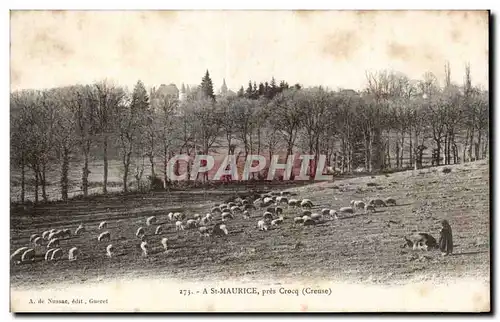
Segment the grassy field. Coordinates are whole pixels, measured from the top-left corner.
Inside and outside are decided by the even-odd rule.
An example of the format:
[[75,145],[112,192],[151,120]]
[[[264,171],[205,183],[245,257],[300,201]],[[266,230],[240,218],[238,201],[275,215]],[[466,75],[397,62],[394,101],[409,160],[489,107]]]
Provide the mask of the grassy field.
[[[167,222],[167,214],[171,211],[185,211],[189,216],[195,213],[206,213],[212,204],[221,202],[235,192],[228,190],[177,192],[168,195],[163,192],[144,195],[110,196],[98,196],[88,200],[74,200],[43,205],[33,208],[16,207],[11,209],[10,246],[11,253],[20,246],[29,246],[29,235],[53,228],[70,228],[73,232],[80,222],[90,229],[85,236],[75,236],[62,240],[61,247],[66,255],[64,259],[56,262],[43,261],[45,247],[38,248],[35,262],[17,265],[11,264],[11,287],[27,287],[45,285],[57,282],[74,283],[115,278],[159,276],[182,280],[245,278],[307,278],[355,280],[371,283],[399,282],[422,276],[430,280],[448,277],[477,277],[489,282],[490,257],[489,212],[489,165],[487,160],[447,167],[453,171],[444,174],[441,167],[383,175],[361,177],[286,189],[297,193],[299,198],[310,198],[318,211],[327,206],[335,209],[349,205],[350,199],[365,199],[377,196],[396,198],[398,206],[379,208],[372,214],[357,214],[309,227],[293,226],[293,218],[300,210],[285,209],[285,223],[278,228],[268,231],[258,231],[256,225],[262,214],[262,210],[252,211],[250,220],[238,217],[227,223],[230,235],[219,238],[201,238],[196,230],[187,230],[176,234],[173,223]],[[437,251],[421,252],[402,248],[403,236],[416,232],[427,232],[438,238],[441,219],[448,219],[452,227],[455,247],[453,256],[443,258]],[[156,214],[160,223],[165,224],[163,235],[153,236],[155,227],[147,227],[147,234],[152,235],[153,255],[143,258],[135,232],[139,226],[145,227],[145,218]],[[105,254],[106,243],[98,243],[98,223],[104,219],[108,221],[111,240],[119,255],[110,259]],[[76,261],[67,261],[67,251],[74,246],[79,247],[84,254]],[[160,241],[162,237],[169,237],[171,250],[164,254]]]

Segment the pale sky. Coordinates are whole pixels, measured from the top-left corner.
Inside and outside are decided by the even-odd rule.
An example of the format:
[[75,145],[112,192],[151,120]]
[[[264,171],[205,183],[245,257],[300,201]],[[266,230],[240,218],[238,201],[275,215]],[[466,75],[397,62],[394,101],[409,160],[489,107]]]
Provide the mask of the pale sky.
[[292,85],[297,82],[307,86],[323,85],[332,88],[347,88],[358,89],[366,84],[365,72],[390,69],[405,73],[412,78],[420,78],[426,71],[432,71],[442,82],[446,60],[450,62],[452,81],[462,84],[465,63],[470,62],[473,84],[488,88],[488,11],[381,11],[367,12],[345,11],[24,11],[11,11],[11,89],[55,87],[79,83],[89,83],[106,78],[131,88],[140,78],[148,87],[174,83],[180,88],[181,84],[199,84],[207,68],[218,91],[225,77],[227,86],[235,92],[242,85],[246,86],[249,79],[257,82],[269,80],[273,76],[278,80],[284,79]]

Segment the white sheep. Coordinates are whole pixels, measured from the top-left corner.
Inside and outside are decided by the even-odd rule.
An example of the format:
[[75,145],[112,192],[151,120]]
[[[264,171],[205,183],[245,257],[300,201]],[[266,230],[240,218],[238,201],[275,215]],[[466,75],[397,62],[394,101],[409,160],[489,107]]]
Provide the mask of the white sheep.
[[186,228],[189,229],[196,228],[198,225],[198,221],[193,219],[188,219],[190,220],[187,220],[186,224]]
[[332,209],[333,210],[330,210],[329,214],[331,218],[338,219],[337,213],[336,211]]
[[61,241],[57,238],[56,238],[49,240],[49,241],[47,245],[47,249],[51,248],[52,246],[57,247],[59,247],[59,241]]
[[385,204],[384,200],[377,198],[370,200],[369,205],[372,205],[376,207],[380,206],[387,207],[386,202]]
[[154,216],[150,216],[152,217],[148,217],[146,221],[147,226],[151,226],[151,225],[156,223],[156,217]]
[[234,219],[233,215],[231,213],[225,212],[223,213],[222,214],[222,221],[225,221],[229,219]]
[[360,209],[364,209],[365,205],[366,204],[362,201],[358,201],[360,200],[356,201],[355,200],[354,206],[355,208]]
[[304,222],[307,220],[311,220],[311,217],[307,215],[304,215],[302,218]]
[[136,237],[140,238],[141,236],[145,235],[145,231],[143,227],[139,227],[136,232]]
[[206,218],[208,217],[204,217],[200,219],[199,224],[201,226],[206,226],[209,222],[210,221]]
[[271,221],[271,226],[277,226],[283,223],[284,219],[281,215],[280,217]]
[[149,243],[148,245],[147,241],[143,241],[140,246],[143,252],[143,256],[148,256],[149,250]]
[[264,220],[269,221],[273,220],[273,217],[271,213],[266,211],[263,216]]
[[193,219],[197,220],[201,219],[201,215],[197,213],[193,215]]
[[177,221],[175,225],[176,229],[176,231],[184,230],[184,226],[182,222],[183,221]]
[[212,214],[208,213],[205,215],[205,218],[210,222],[213,220],[213,218]]
[[169,214],[167,216],[169,221],[173,221],[173,212],[169,212]]
[[220,207],[214,207],[211,209],[211,213],[216,214],[216,213],[220,213],[222,212]]
[[325,209],[322,209],[321,213],[324,217],[325,216],[329,215],[331,210],[327,208],[323,208]]
[[28,249],[23,252],[21,259],[22,262],[30,261],[34,261],[35,253],[36,252],[32,249]]
[[85,228],[83,226],[79,226],[75,231],[75,235],[80,235],[85,232]]
[[393,198],[389,198],[391,197],[385,199],[386,206],[387,205],[391,205],[396,206],[396,200]]
[[161,243],[166,253],[168,249],[168,238],[164,237],[163,239],[162,237]]
[[294,224],[303,223],[304,221],[302,217],[295,217],[294,220]]
[[352,207],[341,207],[339,210],[339,212],[346,213],[352,213],[350,214],[354,213],[354,211]]
[[49,230],[49,233],[52,233],[57,231],[57,230],[53,228],[54,229]]
[[259,220],[257,224],[258,229],[262,231],[267,231],[269,227],[268,226],[267,222],[264,220]]
[[290,199],[288,202],[288,206],[292,207],[296,207],[298,205],[299,201],[296,199]]
[[74,247],[70,249],[68,253],[68,259],[69,261],[73,261],[76,260],[79,254],[79,249],[76,247]]
[[236,204],[234,202],[230,202],[227,204],[228,208],[231,208],[235,206]]
[[111,232],[107,231],[102,233],[98,236],[98,241],[100,242],[105,240],[110,241],[110,233]]
[[71,230],[66,228],[67,229],[63,229],[61,233],[61,237],[71,237]]
[[16,263],[19,263],[21,260],[22,256],[25,251],[29,249],[28,247],[22,247],[18,249],[11,255],[10,259]]
[[209,231],[208,227],[199,227],[199,229],[198,229],[201,236],[208,237],[209,235]]
[[243,217],[244,219],[248,219],[249,218],[249,214],[248,210],[244,210],[246,211],[243,211]]
[[114,250],[115,250],[113,245],[111,244],[109,244],[106,248],[106,252],[107,256],[111,258],[112,257],[114,256]]
[[41,237],[37,234],[32,234],[30,238],[30,242],[33,242],[35,239]]
[[263,203],[266,204],[270,204],[274,202],[272,198],[270,197],[266,197],[263,199]]
[[34,246],[41,246],[42,242],[42,237],[36,237],[33,241]]
[[312,212],[309,210],[304,210],[302,213],[303,216],[311,216]]
[[312,208],[313,206],[313,204],[311,200],[309,199],[303,199],[300,204],[301,207],[305,207]]
[[316,223],[317,222],[310,218],[305,220],[304,220],[303,224],[304,226],[315,225]]
[[57,248],[56,250],[55,248],[51,255],[51,260],[56,260],[62,258],[63,253],[61,248]]
[[49,234],[48,239],[49,241],[55,238],[56,238],[60,237],[61,233],[61,231],[57,230],[58,231],[54,231]]
[[108,223],[106,221],[102,221],[99,225],[98,227],[99,231],[101,229],[107,228],[108,227]]
[[230,208],[231,212],[235,213],[240,212],[241,212],[241,208],[240,207],[235,205],[236,206],[234,206]]
[[56,248],[52,248],[48,250],[47,251],[45,255],[45,261],[47,261],[51,260],[51,258],[52,254],[55,249]]
[[356,202],[356,200],[351,200],[350,203],[351,207],[355,207],[354,206]]
[[159,235],[162,234],[163,229],[161,225],[157,226],[157,227],[155,231],[155,235]]
[[366,204],[364,210],[365,208],[365,213],[369,212],[373,212],[371,213],[375,212],[375,207],[372,205]]
[[310,216],[312,220],[317,221],[321,221],[323,219],[323,215],[318,213],[312,213],[314,214],[310,214],[312,215]]
[[48,240],[48,237],[50,233],[50,231],[45,231],[42,233],[42,237],[44,240]]

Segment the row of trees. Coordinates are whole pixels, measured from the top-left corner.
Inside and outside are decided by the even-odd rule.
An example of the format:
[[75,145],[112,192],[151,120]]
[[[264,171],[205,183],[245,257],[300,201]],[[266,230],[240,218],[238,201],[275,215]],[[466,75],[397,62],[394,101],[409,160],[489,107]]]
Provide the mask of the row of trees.
[[[449,67],[445,66],[446,78],[442,88],[434,74],[426,73],[422,80],[415,81],[402,74],[384,71],[376,74],[367,74],[367,87],[359,92],[351,90],[328,91],[321,87],[308,88],[290,87],[277,91],[271,99],[262,94],[257,97],[241,96],[215,97],[207,71],[197,94],[180,103],[177,97],[147,91],[143,83],[138,81],[131,94],[124,88],[107,81],[40,91],[26,90],[11,93],[11,157],[13,168],[21,172],[21,201],[24,201],[28,173],[33,176],[36,203],[40,196],[47,201],[47,172],[57,166],[60,174],[61,199],[68,199],[69,171],[73,163],[81,164],[81,188],[85,197],[89,194],[89,156],[97,149],[103,161],[103,193],[107,193],[109,155],[118,155],[122,166],[123,191],[128,191],[132,167],[136,166],[135,177],[139,187],[144,170],[144,159],[149,161],[151,182],[158,182],[160,177],[165,184],[170,184],[167,175],[167,161],[176,154],[187,154],[194,157],[198,153],[209,154],[215,151],[232,154],[240,147],[244,154],[288,155],[299,152],[318,156],[325,153],[328,165],[340,172],[352,172],[360,166],[371,172],[387,169],[417,168],[421,166],[423,151],[433,147],[435,165],[463,162],[487,157],[489,142],[489,93],[471,85],[470,68],[466,68],[464,85],[452,85]],[[314,176],[313,165],[312,161],[310,174]]]

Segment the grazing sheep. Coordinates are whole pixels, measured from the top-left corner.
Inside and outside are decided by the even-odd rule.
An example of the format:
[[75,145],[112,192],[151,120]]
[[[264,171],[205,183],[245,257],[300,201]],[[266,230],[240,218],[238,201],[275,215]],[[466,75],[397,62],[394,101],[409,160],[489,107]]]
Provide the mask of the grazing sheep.
[[105,240],[110,241],[110,233],[111,232],[107,231],[102,233],[98,236],[98,241],[100,242]]
[[350,214],[354,213],[354,211],[352,207],[343,207],[339,209],[340,212],[345,213],[352,213]]
[[163,239],[162,237],[161,243],[165,251],[166,253],[168,249],[168,239],[169,238],[165,237]]
[[323,216],[325,216],[329,215],[331,210],[327,208],[323,208],[321,212]]
[[289,201],[287,197],[281,196],[276,198],[276,202],[279,204],[288,204]]
[[55,249],[56,248],[54,248],[47,250],[47,251],[45,255],[45,261],[47,261],[51,260],[51,258],[52,254]]
[[98,227],[99,230],[103,229],[108,227],[108,223],[105,221],[104,221],[100,223]]
[[47,245],[47,249],[51,248],[52,246],[57,247],[59,247],[59,239],[57,238],[56,238],[49,240],[49,241]]
[[355,201],[354,206],[355,209],[364,209],[365,205],[366,204],[362,201]]
[[61,235],[62,231],[58,230],[56,231],[54,231],[49,234],[48,240],[51,240],[55,238],[59,238]]
[[338,219],[337,212],[334,210],[330,210],[329,214],[331,218]]
[[75,235],[79,235],[85,232],[85,228],[81,226],[79,226],[75,231]]
[[201,218],[201,215],[197,213],[193,215],[193,219],[198,220],[202,219]]
[[244,219],[248,219],[249,217],[249,213],[246,209],[243,213],[243,217]]
[[304,222],[307,220],[311,220],[311,217],[306,215],[305,214],[302,218]]
[[313,206],[313,204],[311,200],[309,199],[303,199],[300,204],[301,207],[305,207],[312,208]]
[[228,208],[228,204],[224,204],[226,203],[219,205],[219,209],[222,213],[222,209]]
[[270,197],[266,197],[263,199],[263,203],[266,204],[270,204],[274,202],[272,198]]
[[272,213],[270,214],[274,214],[276,210],[276,208],[274,207],[268,207],[266,210],[266,211]]
[[402,246],[405,247],[412,247],[414,251],[418,249],[426,251],[434,248],[436,249],[440,247],[439,246],[435,238],[429,234],[425,233],[419,233],[411,236],[409,240],[405,235],[404,238],[406,243]]
[[208,227],[199,227],[199,232],[201,236],[203,236],[208,237],[209,235],[209,231]]
[[189,229],[196,228],[198,226],[198,222],[196,220],[190,219],[188,220],[187,220],[186,224],[186,228]]
[[202,226],[206,226],[209,222],[210,221],[206,218],[208,217],[204,217],[199,221],[199,225]]
[[167,216],[169,222],[170,220],[170,222],[173,221],[174,218],[173,217],[174,213],[173,212],[169,212]]
[[230,208],[232,213],[240,212],[242,211],[240,207],[238,206],[234,206]]
[[156,223],[156,218],[155,216],[151,216],[147,218],[146,221],[147,226],[150,226]]
[[283,213],[283,209],[281,207],[277,206],[275,209],[275,213],[278,215],[282,214]]
[[284,219],[281,215],[280,217],[271,221],[271,226],[277,226],[283,223]]
[[306,226],[315,225],[316,223],[316,221],[312,220],[314,219],[309,218],[305,220],[304,219],[303,225]]
[[294,220],[294,224],[303,223],[304,221],[305,220],[301,217],[295,217]]
[[145,235],[145,231],[143,227],[139,227],[136,232],[136,237],[140,238],[141,236]]
[[28,249],[24,251],[21,257],[21,262],[34,261],[35,253],[36,252],[32,249]]
[[273,218],[272,213],[268,212],[265,212],[263,216],[264,220],[269,221],[271,221]]
[[71,237],[71,230],[69,229],[64,229],[62,232],[62,236],[60,237]]
[[42,233],[42,237],[44,240],[48,240],[48,237],[50,233],[50,231],[45,231]]
[[56,232],[56,228],[55,230],[54,228],[50,230],[49,233],[49,234],[52,233]]
[[311,216],[312,212],[309,210],[304,210],[302,213],[303,216]]
[[369,212],[373,212],[371,213],[375,212],[375,207],[372,205],[366,204],[364,210],[365,208],[365,213]]
[[212,214],[208,213],[207,213],[205,217],[210,223],[213,219],[213,218]]
[[229,202],[227,205],[228,208],[232,208],[233,207],[237,205],[233,202]]
[[376,207],[383,206],[383,207],[387,207],[387,204],[381,199],[375,198],[377,199],[374,199],[370,200],[369,205],[372,205]]
[[257,228],[261,231],[267,231],[268,229],[268,225],[266,221],[264,220],[259,220],[257,224]]
[[296,207],[298,205],[299,201],[295,199],[290,199],[288,202],[288,206],[292,207]]
[[62,249],[60,248],[58,248],[54,250],[51,255],[51,260],[54,260],[61,259],[63,255]]
[[141,248],[143,253],[143,256],[148,256],[149,250],[150,250],[149,245],[147,242],[148,241],[142,241],[140,245]]
[[28,247],[22,247],[18,249],[11,255],[10,259],[15,262],[13,263],[17,263],[21,262],[22,256],[23,255],[25,251],[29,249]]
[[30,238],[30,242],[33,242],[35,239],[40,237],[40,235],[36,234],[32,234]]
[[177,220],[181,220],[184,219],[180,217],[182,217],[182,214],[178,212],[175,212],[173,215],[173,219]]
[[177,221],[175,225],[176,229],[176,231],[184,230],[184,226],[182,222],[183,221]]
[[385,199],[385,201],[386,205],[390,206],[388,205],[396,206],[396,200],[393,198],[389,198],[391,197]]
[[106,252],[107,256],[111,258],[112,257],[114,256],[114,250],[115,250],[113,245],[111,244],[109,244],[106,248]]
[[350,203],[351,207],[355,207],[354,206],[356,202],[356,200],[351,200]]
[[159,227],[158,225],[155,231],[155,235],[159,235],[162,234],[163,228],[160,224]]
[[310,214],[312,215],[310,216],[312,220],[317,221],[319,221],[323,219],[323,215],[318,213],[312,213],[314,214]]
[[42,242],[42,238],[40,237],[36,237],[33,241],[34,246],[41,246]]
[[68,255],[68,260],[72,261],[76,260],[79,254],[79,251],[77,247],[74,247],[70,249]]
[[230,213],[225,212],[223,213],[222,214],[222,221],[225,221],[229,219],[234,219],[233,215]]
[[246,204],[248,205],[244,205],[243,208],[245,210],[249,210],[251,209],[256,210],[256,207],[252,204]]

